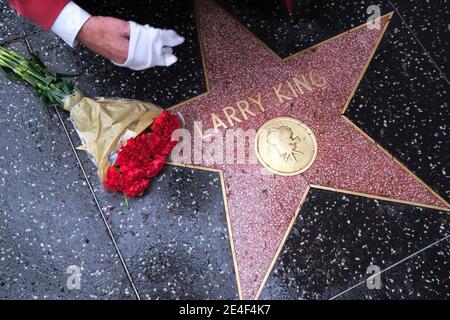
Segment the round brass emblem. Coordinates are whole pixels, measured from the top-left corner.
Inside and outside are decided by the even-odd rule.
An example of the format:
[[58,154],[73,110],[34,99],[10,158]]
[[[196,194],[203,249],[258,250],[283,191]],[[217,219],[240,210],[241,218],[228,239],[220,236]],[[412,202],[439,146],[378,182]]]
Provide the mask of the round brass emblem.
[[290,176],[299,174],[307,170],[313,163],[317,154],[317,142],[312,130],[299,120],[288,117],[278,117],[270,120],[261,126],[256,135],[255,144],[257,158],[262,165],[269,170],[279,175]]

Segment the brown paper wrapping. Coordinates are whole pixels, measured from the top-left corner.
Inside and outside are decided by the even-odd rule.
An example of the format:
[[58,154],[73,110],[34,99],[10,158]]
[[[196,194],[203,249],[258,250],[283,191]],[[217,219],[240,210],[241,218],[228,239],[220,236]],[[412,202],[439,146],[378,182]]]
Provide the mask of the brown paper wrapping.
[[158,117],[162,111],[160,108],[152,104],[135,100],[117,99],[119,100],[101,98],[97,99],[86,98],[81,91],[77,91],[66,98],[64,109],[70,112],[71,118],[75,125],[83,144],[79,149],[86,150],[94,159],[98,167],[97,172],[102,181],[110,164],[109,157],[112,153],[120,148],[121,140],[125,133],[134,137],[150,126],[154,118]]

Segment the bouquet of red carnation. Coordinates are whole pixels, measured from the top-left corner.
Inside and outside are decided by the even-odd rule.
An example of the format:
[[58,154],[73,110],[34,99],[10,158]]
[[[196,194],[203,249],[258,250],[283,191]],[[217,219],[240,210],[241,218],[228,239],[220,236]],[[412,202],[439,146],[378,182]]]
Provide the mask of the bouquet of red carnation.
[[0,46],[0,68],[10,79],[24,81],[32,86],[46,103],[60,107],[70,112],[70,117],[83,144],[79,149],[86,150],[97,166],[99,175],[106,187],[115,192],[122,192],[127,196],[132,197],[140,195],[148,187],[150,179],[157,175],[163,168],[166,158],[177,142],[171,141],[172,132],[178,128],[180,124],[177,116],[164,111],[152,104],[140,101],[122,99],[88,98],[71,83],[63,80],[56,75],[50,73],[38,58],[34,54],[29,58],[25,58],[13,51]]
[[135,138],[130,138],[120,149],[117,153],[116,159],[113,165],[108,168],[104,182],[106,187],[115,192],[123,192],[126,196],[131,197],[139,196],[147,189],[150,180],[158,174],[163,168],[167,157],[177,142],[171,140],[171,136],[173,131],[179,128],[179,118],[176,116],[164,111],[160,116],[154,119],[150,127]]

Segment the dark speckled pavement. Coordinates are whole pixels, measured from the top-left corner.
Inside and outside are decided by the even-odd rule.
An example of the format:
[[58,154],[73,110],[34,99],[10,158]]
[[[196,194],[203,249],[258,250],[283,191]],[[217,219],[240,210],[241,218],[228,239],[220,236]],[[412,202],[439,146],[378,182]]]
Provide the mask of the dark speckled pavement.
[[[44,106],[28,87],[10,81],[0,74],[0,299],[238,299],[239,295],[220,176],[215,172],[169,166],[157,178],[143,197],[132,200],[128,209],[121,195],[105,192],[97,176],[95,167],[85,153],[73,150],[79,140],[66,114]],[[311,187],[260,294],[260,299],[450,299],[450,212]],[[448,0],[427,1],[381,0],[381,14],[394,11],[393,18],[345,113],[362,130],[413,173],[445,201],[450,202],[450,126],[449,38],[450,5]],[[111,15],[157,26],[175,29],[188,40],[175,51],[180,59],[172,68],[156,68],[140,72],[121,69],[80,46],[72,50],[55,36],[22,19],[18,20],[5,1],[0,0],[0,42],[26,54],[26,42],[19,23],[23,26],[32,48],[53,71],[73,75],[72,80],[90,96],[108,96],[132,98],[150,101],[166,108],[196,97],[208,91],[193,3],[189,1],[160,1],[147,5],[148,1],[76,1],[94,14]],[[302,1],[295,15],[288,16],[276,5],[258,6],[259,1],[218,0],[219,4],[281,57],[286,57],[351,29],[365,22],[370,1]],[[367,268],[374,265],[380,268],[381,289],[369,289]],[[70,289],[71,265],[80,269],[80,288]]]

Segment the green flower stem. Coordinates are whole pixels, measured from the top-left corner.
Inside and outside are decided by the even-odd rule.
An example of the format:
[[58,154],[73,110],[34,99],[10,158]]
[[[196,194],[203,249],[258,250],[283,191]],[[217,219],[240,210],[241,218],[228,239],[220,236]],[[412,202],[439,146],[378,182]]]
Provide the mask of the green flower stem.
[[42,99],[48,104],[63,107],[64,103],[64,98],[76,91],[75,86],[71,83],[66,81],[51,73],[42,63],[39,58],[33,55],[29,58],[22,57],[17,53],[0,45],[0,67],[12,80],[20,80],[27,83],[34,88]]

